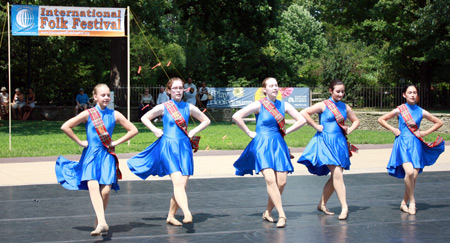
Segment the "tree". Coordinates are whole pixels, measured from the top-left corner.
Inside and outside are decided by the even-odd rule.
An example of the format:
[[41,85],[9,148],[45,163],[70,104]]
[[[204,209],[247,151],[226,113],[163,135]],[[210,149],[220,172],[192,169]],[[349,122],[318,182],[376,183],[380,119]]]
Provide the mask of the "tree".
[[419,81],[421,86],[426,88],[426,92],[421,97],[429,100],[429,95],[431,91],[431,84],[449,79],[449,72],[443,70],[449,70],[450,66],[450,59],[448,55],[450,52],[450,21],[448,17],[450,14],[450,7],[447,0],[424,1],[424,0],[411,1],[391,0],[392,1],[382,0],[377,3],[374,7],[370,19],[364,21],[364,25],[370,28],[374,36],[376,36],[379,43],[388,45],[388,49],[384,61],[389,64],[391,68],[396,70],[396,81],[403,80],[414,82]]
[[[300,77],[306,72],[316,65],[312,64],[321,56],[321,52],[325,49],[327,43],[325,39],[322,24],[318,21],[304,8],[296,4],[292,4],[287,10],[282,13],[279,26],[271,30],[273,38],[265,49],[267,54],[274,58],[278,68],[275,70],[276,76],[285,82],[294,85],[298,83]],[[304,68],[306,64],[309,68]]]

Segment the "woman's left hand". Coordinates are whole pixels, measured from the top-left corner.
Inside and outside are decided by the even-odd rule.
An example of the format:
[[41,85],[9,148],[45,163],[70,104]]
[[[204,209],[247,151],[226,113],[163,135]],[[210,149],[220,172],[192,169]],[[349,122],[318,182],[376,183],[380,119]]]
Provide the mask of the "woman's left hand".
[[188,136],[190,139],[194,137],[196,133],[196,132],[192,130],[188,132]]
[[109,148],[113,148],[117,146],[117,143],[114,141],[112,141],[109,146]]
[[419,131],[419,133],[420,137],[424,137],[428,135],[425,131]]

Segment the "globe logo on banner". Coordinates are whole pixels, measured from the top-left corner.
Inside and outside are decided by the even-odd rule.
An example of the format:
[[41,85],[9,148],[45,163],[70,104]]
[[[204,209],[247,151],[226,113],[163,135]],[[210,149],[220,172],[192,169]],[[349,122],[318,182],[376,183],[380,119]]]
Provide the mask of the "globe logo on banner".
[[29,36],[38,36],[38,23],[39,11],[38,13],[39,6],[17,5],[12,5],[11,11],[11,15],[12,35]]
[[34,16],[31,10],[27,9],[23,9],[19,11],[16,16],[16,21],[19,26],[23,28],[27,28],[33,25]]

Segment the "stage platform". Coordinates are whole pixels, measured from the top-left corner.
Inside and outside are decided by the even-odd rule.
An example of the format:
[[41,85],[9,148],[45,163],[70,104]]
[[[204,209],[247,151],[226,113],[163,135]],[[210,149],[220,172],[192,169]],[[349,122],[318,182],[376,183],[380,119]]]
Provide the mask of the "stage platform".
[[[288,219],[286,228],[277,229],[274,224],[263,221],[261,217],[267,201],[266,187],[262,176],[251,176],[228,178],[193,179],[189,181],[188,190],[189,203],[194,219],[194,223],[178,227],[167,225],[165,221],[172,192],[171,182],[167,180],[133,181],[120,182],[121,189],[118,193],[112,192],[109,206],[106,215],[110,230],[107,236],[93,237],[89,235],[94,223],[94,213],[87,191],[69,191],[56,184],[16,186],[0,186],[0,242],[98,242],[103,241],[126,242],[287,242],[448,242],[450,238],[450,175],[448,171],[442,172],[425,172],[419,176],[416,189],[417,213],[414,217],[398,210],[404,191],[404,182],[383,173],[353,174],[344,175],[350,214],[348,220],[337,220],[340,208],[337,196],[333,194],[328,206],[337,215],[327,216],[316,210],[323,186],[328,177],[321,177],[310,175],[289,176],[283,199],[284,208]],[[181,212],[176,216],[180,221],[183,217]]]

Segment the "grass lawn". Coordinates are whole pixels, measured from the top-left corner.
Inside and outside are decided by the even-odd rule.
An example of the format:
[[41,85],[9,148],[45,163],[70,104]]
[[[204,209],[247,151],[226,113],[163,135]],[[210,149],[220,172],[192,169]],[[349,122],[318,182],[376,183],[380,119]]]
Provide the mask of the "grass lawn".
[[[11,157],[26,157],[49,156],[81,154],[82,148],[77,145],[62,132],[60,128],[62,121],[12,121],[12,150],[9,152],[8,125],[8,121],[0,121],[0,158]],[[230,122],[213,122],[210,126],[199,134],[202,137],[200,143],[200,149],[203,150],[208,146],[214,150],[243,150],[250,141],[250,138],[246,135],[236,126]],[[142,123],[135,123],[139,131],[138,135],[132,139],[129,147],[126,143],[116,147],[116,153],[129,153],[140,152],[157,139]],[[394,138],[391,132],[385,131],[369,131],[357,130],[348,137],[353,144],[386,144],[393,143]],[[285,138],[289,147],[305,147],[315,132],[313,128],[306,126],[292,134],[287,135]],[[73,130],[81,139],[85,139],[85,130],[84,125],[79,125]],[[113,136],[113,140],[123,135],[125,131],[122,127],[117,126]],[[247,124],[251,130],[255,130],[255,123],[251,122]],[[450,140],[450,134],[439,134],[447,140]],[[437,134],[433,134],[427,137],[427,141],[434,139]],[[157,123],[158,126],[162,128],[162,123]]]

